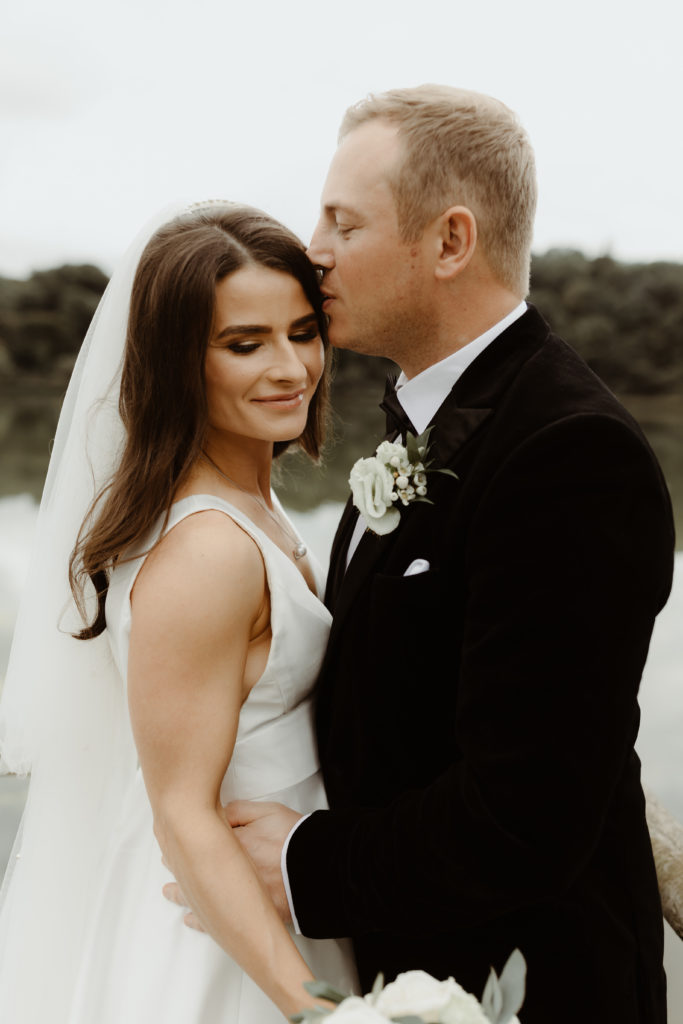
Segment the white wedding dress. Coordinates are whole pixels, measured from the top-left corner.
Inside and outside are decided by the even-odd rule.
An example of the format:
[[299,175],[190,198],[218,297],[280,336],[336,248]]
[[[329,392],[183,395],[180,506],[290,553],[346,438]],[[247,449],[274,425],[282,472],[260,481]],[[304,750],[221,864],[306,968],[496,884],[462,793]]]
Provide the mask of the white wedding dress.
[[[111,822],[111,843],[106,863],[102,867],[100,892],[93,901],[81,965],[67,1024],[282,1024],[282,1014],[243,971],[208,935],[193,931],[183,924],[183,910],[164,899],[161,887],[172,878],[161,862],[161,853],[153,833],[152,814],[139,768],[121,807],[120,820]],[[303,812],[327,806],[314,740],[310,695],[326,645],[331,616],[288,557],[236,508],[213,496],[189,496],[173,505],[167,530],[194,513],[214,508],[227,514],[252,536],[262,552],[270,591],[272,640],[267,666],[242,707],[234,751],[221,788],[221,799],[277,800]],[[113,574],[106,604],[107,628],[113,655],[125,686],[131,620],[130,593],[143,558],[122,564]],[[358,988],[349,944],[332,940],[317,941],[294,937],[314,976],[330,981],[344,991]],[[316,565],[319,590],[321,573]]]

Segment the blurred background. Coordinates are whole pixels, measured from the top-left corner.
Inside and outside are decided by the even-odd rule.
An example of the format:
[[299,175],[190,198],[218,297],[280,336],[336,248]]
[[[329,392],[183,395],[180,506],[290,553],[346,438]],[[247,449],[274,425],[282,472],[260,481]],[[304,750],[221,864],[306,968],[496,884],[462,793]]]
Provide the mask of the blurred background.
[[[531,299],[559,333],[578,349],[641,423],[662,464],[673,498],[680,542],[683,508],[683,219],[680,192],[683,146],[679,125],[683,77],[679,52],[683,15],[673,0],[576,2],[561,9],[542,0],[475,4],[449,0],[347,0],[343,3],[211,0],[119,0],[115,6],[95,0],[28,0],[3,13],[0,61],[0,686],[57,415],[75,355],[116,259],[152,213],[176,199],[227,198],[263,207],[307,239],[316,220],[319,195],[344,109],[368,92],[434,80],[495,94],[518,112],[535,145],[540,186]],[[278,490],[320,557],[325,561],[347,486],[348,470],[355,458],[371,453],[383,429],[378,407],[386,365],[346,354],[337,361],[334,389],[335,432],[322,469],[287,456],[279,470]],[[643,721],[639,743],[644,775],[666,805],[683,821],[683,553],[678,553],[674,595],[658,621],[642,688]],[[23,801],[24,783],[0,779],[0,874],[9,851]],[[683,1019],[683,944],[667,933],[671,1021]]]

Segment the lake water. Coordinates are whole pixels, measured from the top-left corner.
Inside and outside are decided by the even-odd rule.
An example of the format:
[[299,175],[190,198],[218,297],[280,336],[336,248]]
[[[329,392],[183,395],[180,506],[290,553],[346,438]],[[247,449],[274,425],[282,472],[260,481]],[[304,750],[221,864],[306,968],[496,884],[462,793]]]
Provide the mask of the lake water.
[[[29,553],[39,494],[47,460],[48,438],[54,427],[55,408],[31,401],[0,407],[0,681],[4,674],[13,625]],[[642,722],[638,745],[644,777],[670,811],[683,821],[683,551],[677,552],[675,582],[670,602],[658,618],[641,689]],[[295,465],[282,472],[282,495],[298,528],[321,561],[325,564],[345,493],[348,467],[357,456],[372,450],[372,438],[382,432],[379,417],[373,413],[361,424],[353,409],[346,409],[341,418],[343,444],[339,444],[323,471]],[[643,424],[662,463],[674,497],[680,545],[683,531],[683,402],[663,406],[644,400],[634,400],[633,410]],[[4,868],[23,805],[25,790],[23,780],[0,778],[0,876]],[[683,945],[667,927],[666,961],[670,993],[670,1023],[683,1021]],[[363,406],[365,395],[356,396]]]

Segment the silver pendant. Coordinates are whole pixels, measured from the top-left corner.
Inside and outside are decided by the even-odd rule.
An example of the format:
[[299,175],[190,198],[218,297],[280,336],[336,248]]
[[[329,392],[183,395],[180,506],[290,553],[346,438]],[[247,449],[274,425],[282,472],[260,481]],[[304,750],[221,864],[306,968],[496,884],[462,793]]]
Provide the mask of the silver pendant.
[[302,558],[306,555],[307,551],[306,545],[302,542],[299,542],[293,551],[294,559],[298,560]]

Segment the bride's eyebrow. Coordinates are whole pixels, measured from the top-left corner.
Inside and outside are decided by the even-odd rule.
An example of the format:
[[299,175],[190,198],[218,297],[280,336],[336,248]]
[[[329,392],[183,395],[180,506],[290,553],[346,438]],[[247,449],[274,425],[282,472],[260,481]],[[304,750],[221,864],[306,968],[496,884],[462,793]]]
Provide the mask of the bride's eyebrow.
[[317,326],[317,317],[315,313],[310,313],[291,322],[290,326],[290,330],[297,329],[304,326],[313,325]]
[[214,340],[237,336],[244,334],[259,335],[266,335],[272,333],[272,328],[261,325],[231,325],[222,329],[218,334],[214,336]]
[[[272,329],[270,326],[258,325],[230,325],[222,329],[219,333],[214,336],[214,340],[219,340],[242,335],[242,334],[259,335],[267,335],[272,333]],[[305,326],[317,324],[317,318],[315,313],[311,313],[298,318],[291,322],[289,330],[293,330]]]

